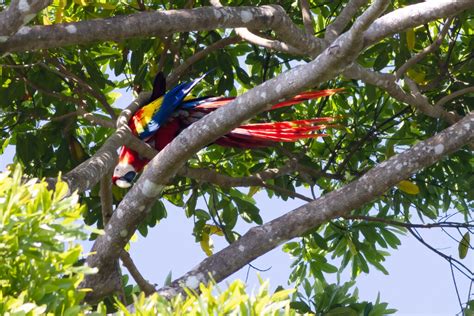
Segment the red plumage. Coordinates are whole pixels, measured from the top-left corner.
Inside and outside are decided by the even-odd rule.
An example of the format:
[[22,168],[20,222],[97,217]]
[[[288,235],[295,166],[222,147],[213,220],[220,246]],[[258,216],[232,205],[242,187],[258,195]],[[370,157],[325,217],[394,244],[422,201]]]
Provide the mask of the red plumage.
[[[328,117],[306,119],[280,122],[256,123],[250,123],[242,125],[216,140],[214,143],[221,146],[247,149],[254,148],[268,147],[277,142],[293,142],[303,139],[322,137],[328,135],[319,130],[337,126],[333,124],[334,118]],[[183,130],[211,112],[233,101],[235,97],[213,97],[185,100],[183,96],[181,102],[166,120],[159,124],[159,128],[150,136],[143,139],[160,152],[167,145]],[[122,187],[129,187],[137,172],[141,171],[148,162],[145,158],[141,157],[135,152],[124,146],[121,151],[119,158],[119,163],[115,169],[113,179],[116,184]],[[272,106],[270,110],[294,105],[306,101],[334,94],[344,89],[329,89],[327,90],[305,92],[297,95],[288,100],[283,101]],[[166,89],[163,75],[158,74],[155,80],[155,88],[150,102],[162,95]],[[140,115],[138,111],[130,120],[129,125],[132,131],[136,131],[136,124],[140,124]],[[173,92],[179,91],[175,88]],[[202,77],[193,83],[199,81]]]

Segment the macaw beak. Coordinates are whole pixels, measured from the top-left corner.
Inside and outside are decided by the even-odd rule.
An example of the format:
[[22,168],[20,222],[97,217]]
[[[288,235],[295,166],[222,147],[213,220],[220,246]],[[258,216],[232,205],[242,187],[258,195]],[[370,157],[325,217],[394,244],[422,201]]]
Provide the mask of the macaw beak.
[[137,173],[133,171],[130,171],[125,174],[125,175],[120,177],[114,176],[112,179],[114,184],[121,188],[130,188],[132,185],[133,181],[137,174]]

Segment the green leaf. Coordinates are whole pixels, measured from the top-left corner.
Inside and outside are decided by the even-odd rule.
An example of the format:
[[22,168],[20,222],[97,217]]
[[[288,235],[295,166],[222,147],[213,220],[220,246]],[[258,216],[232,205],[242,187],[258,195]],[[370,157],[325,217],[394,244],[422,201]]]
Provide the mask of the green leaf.
[[458,249],[459,257],[460,259],[464,259],[467,255],[468,251],[470,247],[470,233],[468,232],[466,232],[459,243]]
[[337,307],[333,309],[324,314],[327,316],[358,316],[358,315],[357,311],[349,307]]
[[302,301],[293,301],[290,303],[290,307],[295,310],[299,313],[303,314],[312,312],[311,311],[311,307],[310,309],[309,305]]
[[141,46],[140,47],[140,48],[136,50],[133,50],[131,55],[131,59],[130,63],[132,71],[137,74],[140,71],[138,70],[144,66],[143,59],[144,61],[144,53]]
[[380,52],[379,53],[377,57],[374,62],[374,66],[373,67],[375,71],[379,71],[385,68],[388,64],[390,60],[388,53],[385,50]]
[[415,46],[415,32],[414,28],[411,28],[406,31],[406,36],[407,46],[409,50],[413,51]]

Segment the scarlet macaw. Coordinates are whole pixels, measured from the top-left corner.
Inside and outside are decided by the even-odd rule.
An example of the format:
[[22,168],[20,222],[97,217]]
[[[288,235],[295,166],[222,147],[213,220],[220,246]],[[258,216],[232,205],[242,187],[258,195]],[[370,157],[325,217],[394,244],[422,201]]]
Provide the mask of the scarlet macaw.
[[[129,126],[135,135],[160,151],[169,143],[184,129],[211,112],[235,99],[234,97],[205,97],[195,98],[189,95],[190,91],[203,79],[205,75],[190,82],[182,83],[175,87],[165,94],[166,88],[165,76],[160,72],[155,78],[153,91],[149,103],[139,109],[132,117],[129,122]],[[334,121],[331,117],[279,122],[244,124],[218,139],[213,143],[223,146],[241,148],[252,148],[267,147],[276,142],[293,142],[300,139],[321,137],[327,135],[314,132],[331,126],[320,124]],[[118,186],[124,188],[130,187],[134,178],[144,167],[149,161],[123,145],[119,157],[119,162],[114,171],[113,182]],[[331,95],[343,89],[327,89],[329,90],[314,91],[302,93],[286,101],[274,105],[271,109],[275,109],[300,103],[309,100]]]

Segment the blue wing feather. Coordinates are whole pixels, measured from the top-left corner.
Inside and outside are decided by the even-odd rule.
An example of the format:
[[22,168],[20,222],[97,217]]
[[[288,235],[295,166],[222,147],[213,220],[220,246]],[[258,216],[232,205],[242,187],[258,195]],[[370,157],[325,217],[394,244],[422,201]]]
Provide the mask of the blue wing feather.
[[[179,84],[164,95],[161,105],[153,115],[151,119],[145,127],[143,133],[139,134],[141,139],[145,139],[151,136],[169,119],[173,112],[182,106],[185,98],[189,93],[207,74],[206,72],[205,74],[198,78],[190,82],[184,83]],[[188,105],[186,108],[190,108]]]

